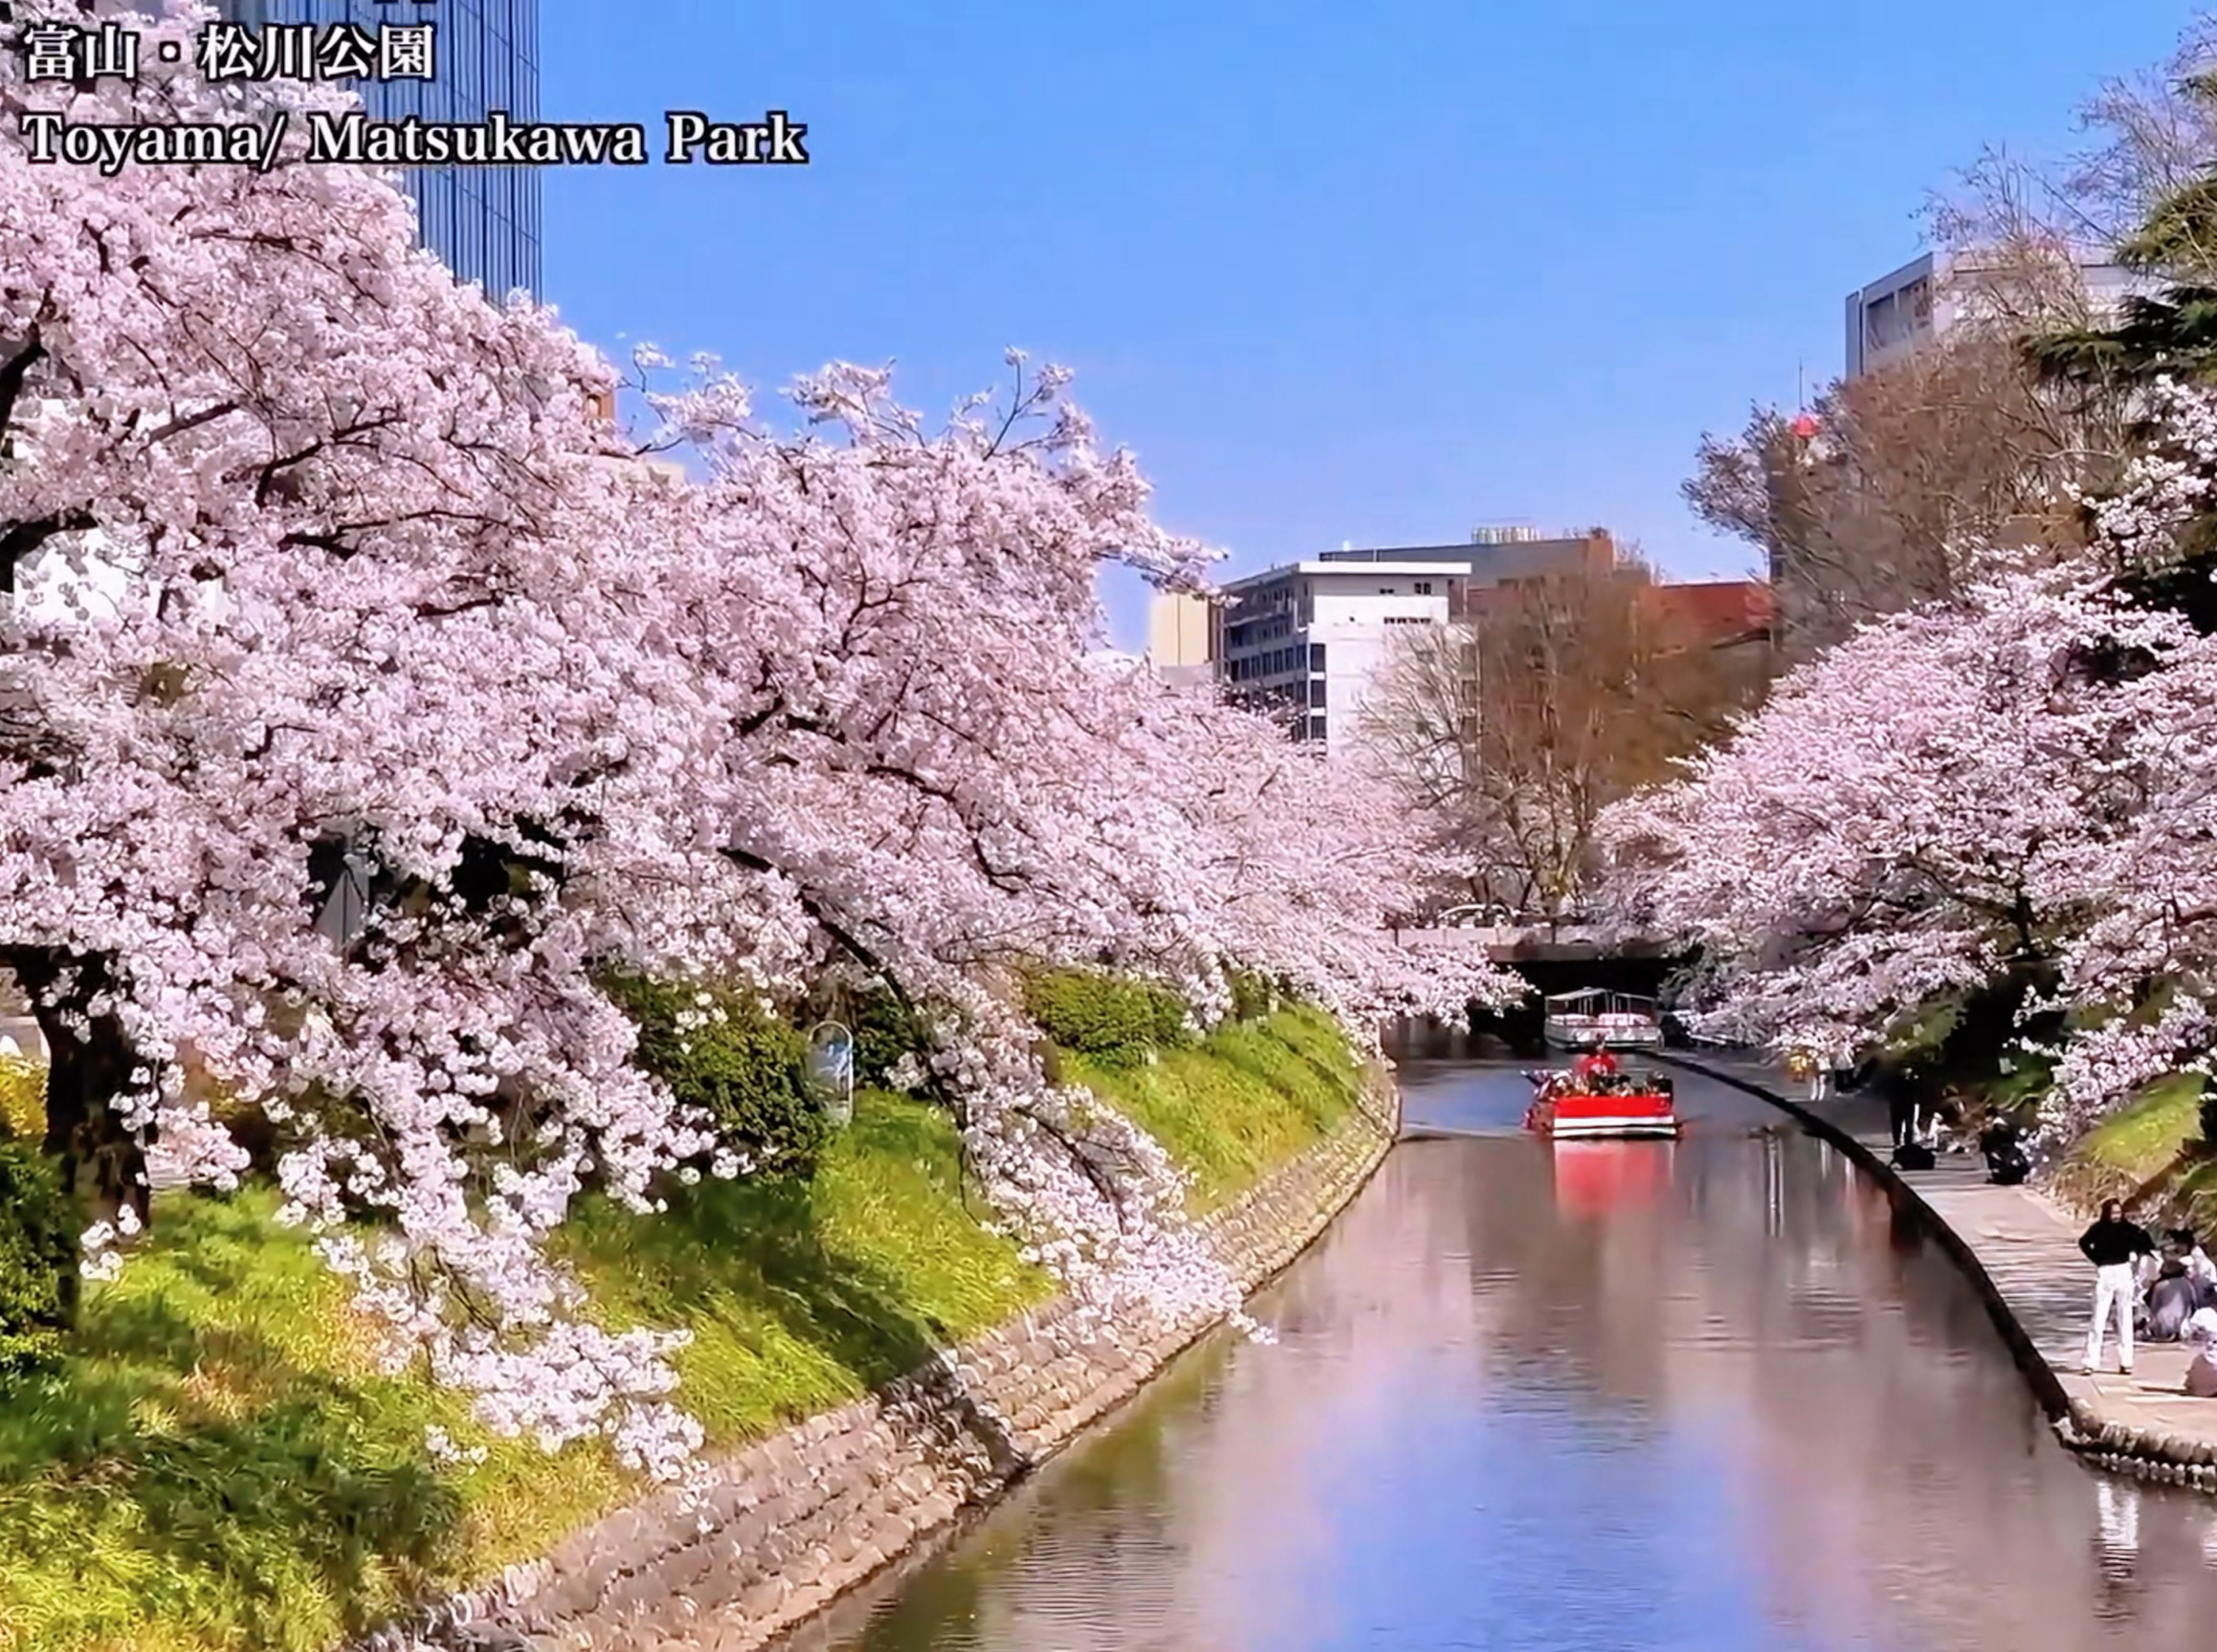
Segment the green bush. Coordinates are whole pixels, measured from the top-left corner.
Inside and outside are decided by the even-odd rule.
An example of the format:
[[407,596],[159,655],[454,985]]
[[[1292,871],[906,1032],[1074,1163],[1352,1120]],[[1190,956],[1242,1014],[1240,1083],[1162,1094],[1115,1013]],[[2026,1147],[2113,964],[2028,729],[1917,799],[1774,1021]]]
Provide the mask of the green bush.
[[668,1086],[679,1103],[706,1111],[726,1145],[752,1159],[756,1173],[812,1174],[816,1156],[829,1135],[829,1122],[805,1085],[806,1042],[795,1029],[765,1013],[754,1001],[737,992],[620,975],[606,981],[605,988],[639,1029],[636,1065]]
[[1232,997],[1232,1020],[1244,1023],[1266,1019],[1280,1007],[1282,996],[1269,978],[1252,972],[1235,970],[1230,973],[1230,981]]
[[45,1132],[45,1090],[47,1070],[44,1065],[20,1056],[0,1056],[0,1139],[11,1135],[34,1142],[42,1141]]
[[1096,971],[1066,969],[1038,972],[1026,980],[1024,1006],[1057,1048],[1110,1063],[1132,1063],[1142,1059],[1149,1051],[1189,1044],[1186,1005],[1173,994],[1154,984]]
[[65,1290],[65,1281],[78,1261],[78,1227],[55,1170],[33,1143],[0,1139],[0,1382],[53,1364],[62,1353],[62,1334],[70,1328],[72,1294]]
[[891,992],[882,988],[866,993],[849,1013],[849,1024],[854,1039],[855,1081],[857,1088],[883,1087],[888,1075],[905,1054],[924,1055],[927,1040],[900,1001]]

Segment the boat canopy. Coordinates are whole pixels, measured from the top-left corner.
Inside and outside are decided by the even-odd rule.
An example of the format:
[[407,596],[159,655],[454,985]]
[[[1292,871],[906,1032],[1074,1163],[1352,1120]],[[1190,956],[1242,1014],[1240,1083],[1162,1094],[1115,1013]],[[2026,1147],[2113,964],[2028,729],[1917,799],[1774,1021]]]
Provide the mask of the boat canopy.
[[1547,996],[1543,1002],[1546,1014],[1557,1018],[1593,1017],[1604,1015],[1634,1015],[1654,1020],[1656,1013],[1656,1002],[1652,998],[1591,988]]

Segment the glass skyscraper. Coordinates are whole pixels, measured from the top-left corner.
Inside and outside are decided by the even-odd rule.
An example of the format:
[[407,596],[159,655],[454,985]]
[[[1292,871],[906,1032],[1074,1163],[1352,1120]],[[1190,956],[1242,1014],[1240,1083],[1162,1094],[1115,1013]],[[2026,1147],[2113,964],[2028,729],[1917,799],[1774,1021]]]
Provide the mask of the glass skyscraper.
[[[379,23],[434,25],[434,74],[432,79],[361,80],[354,85],[372,120],[396,121],[410,116],[433,122],[479,122],[495,108],[521,123],[538,120],[538,0],[228,0],[226,14],[251,25],[269,23],[359,24],[374,33]],[[416,205],[422,241],[463,279],[479,281],[488,297],[498,300],[519,286],[539,295],[542,281],[542,181],[535,167],[444,166],[409,169],[404,185]]]

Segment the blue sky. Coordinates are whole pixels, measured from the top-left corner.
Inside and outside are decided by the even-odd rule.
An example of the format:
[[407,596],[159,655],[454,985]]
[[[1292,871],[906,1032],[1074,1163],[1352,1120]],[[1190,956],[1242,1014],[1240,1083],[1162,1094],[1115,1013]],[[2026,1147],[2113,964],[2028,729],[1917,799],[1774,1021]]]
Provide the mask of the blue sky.
[[[1460,541],[1480,522],[1610,526],[1682,577],[1743,571],[1753,554],[1698,527],[1677,495],[1701,431],[1738,428],[1751,400],[1791,402],[1802,363],[1814,383],[1840,368],[1842,296],[1918,252],[1921,204],[1988,142],[2038,155],[2069,145],[2073,109],[2100,79],[2164,59],[2190,10],[2170,0],[1950,0],[1944,5],[1614,4],[1128,4],[1114,8],[964,3],[766,7],[713,0],[542,1],[543,108],[549,119],[659,121],[670,107],[749,121],[777,106],[809,124],[807,168],[580,168],[547,173],[546,294],[588,339],[710,350],[764,387],[833,359],[898,363],[903,400],[933,412],[999,378],[1006,344],[1067,364],[1105,436],[1138,452],[1166,525],[1226,547],[1240,571],[1341,544]],[[1107,593],[1118,636],[1142,635],[1139,593],[1120,584]]]

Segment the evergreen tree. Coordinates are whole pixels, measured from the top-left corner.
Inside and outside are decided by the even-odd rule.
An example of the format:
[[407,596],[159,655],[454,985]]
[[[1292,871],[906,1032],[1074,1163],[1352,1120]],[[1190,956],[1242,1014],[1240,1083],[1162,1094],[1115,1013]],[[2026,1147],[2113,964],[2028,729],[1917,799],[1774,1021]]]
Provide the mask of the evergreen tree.
[[[2027,346],[2034,364],[2051,380],[2091,387],[2142,385],[2165,376],[2183,380],[2217,380],[2217,159],[2209,171],[2162,198],[2139,228],[2117,246],[2115,256],[2121,267],[2161,284],[2156,293],[2128,296],[2115,323],[2033,338]],[[2189,77],[2182,84],[2183,94],[2199,105],[2217,111],[2217,68]]]

